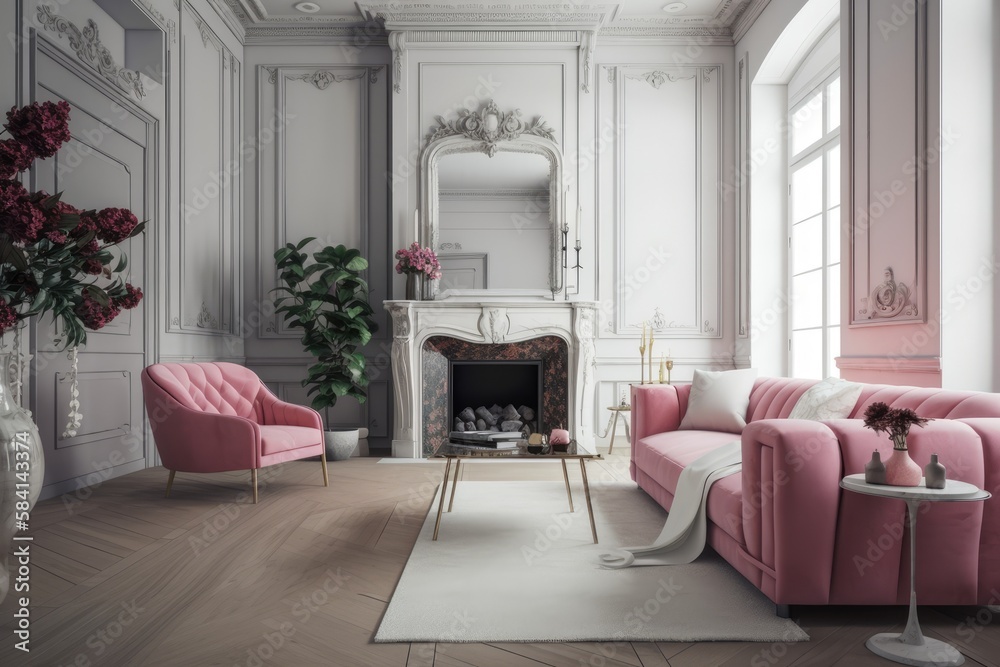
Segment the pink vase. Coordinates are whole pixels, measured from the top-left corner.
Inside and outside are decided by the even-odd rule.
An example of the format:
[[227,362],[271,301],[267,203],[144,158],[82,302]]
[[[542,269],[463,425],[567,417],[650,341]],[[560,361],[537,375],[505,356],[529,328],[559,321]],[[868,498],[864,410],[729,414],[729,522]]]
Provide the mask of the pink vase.
[[907,487],[915,487],[919,485],[923,475],[920,467],[909,457],[908,450],[893,449],[891,456],[885,463],[885,476],[887,485]]

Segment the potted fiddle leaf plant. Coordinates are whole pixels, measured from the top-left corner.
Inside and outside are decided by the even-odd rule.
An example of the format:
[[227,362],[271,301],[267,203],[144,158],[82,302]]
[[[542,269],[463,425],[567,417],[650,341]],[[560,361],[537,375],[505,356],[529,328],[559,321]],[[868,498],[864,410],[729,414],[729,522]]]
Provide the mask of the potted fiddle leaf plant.
[[[303,249],[316,239],[310,236],[296,244],[289,243],[274,253],[281,286],[276,289],[275,307],[288,328],[301,330],[301,341],[305,349],[316,358],[302,383],[312,397],[311,406],[318,411],[334,406],[340,397],[349,396],[363,404],[367,399],[368,377],[365,358],[360,349],[369,342],[377,327],[369,300],[369,288],[361,273],[368,267],[368,262],[357,249],[349,249],[342,245],[325,247],[311,255]],[[336,429],[328,426],[325,433],[327,457],[337,460],[348,458],[358,445],[359,429]]]

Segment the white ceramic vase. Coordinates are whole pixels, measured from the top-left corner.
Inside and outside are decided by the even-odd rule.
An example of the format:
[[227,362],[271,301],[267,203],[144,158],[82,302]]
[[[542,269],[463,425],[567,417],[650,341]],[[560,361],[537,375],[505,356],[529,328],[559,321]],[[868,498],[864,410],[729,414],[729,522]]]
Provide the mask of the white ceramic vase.
[[0,602],[5,598],[10,588],[9,553],[14,537],[28,526],[30,532],[30,512],[39,497],[44,477],[44,456],[39,433],[30,413],[15,402],[7,381],[6,372],[0,372],[0,550]]

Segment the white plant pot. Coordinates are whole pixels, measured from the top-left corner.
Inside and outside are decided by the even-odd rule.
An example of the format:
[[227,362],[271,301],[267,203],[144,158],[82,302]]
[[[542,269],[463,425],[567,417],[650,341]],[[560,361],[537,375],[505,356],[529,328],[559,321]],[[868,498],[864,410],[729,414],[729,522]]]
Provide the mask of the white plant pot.
[[344,460],[349,458],[355,453],[358,448],[359,440],[359,429],[328,429],[324,430],[326,453],[328,460]]

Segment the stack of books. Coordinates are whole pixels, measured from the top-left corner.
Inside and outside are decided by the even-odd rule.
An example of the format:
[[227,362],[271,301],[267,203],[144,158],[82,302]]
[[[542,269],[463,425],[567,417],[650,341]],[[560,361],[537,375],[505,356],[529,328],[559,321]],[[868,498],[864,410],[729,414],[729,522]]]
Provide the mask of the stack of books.
[[523,437],[520,432],[471,431],[470,431],[452,431],[449,438],[450,442],[456,444],[469,446],[493,448],[515,448],[517,441]]

